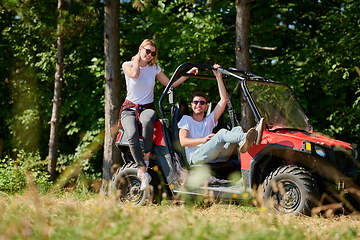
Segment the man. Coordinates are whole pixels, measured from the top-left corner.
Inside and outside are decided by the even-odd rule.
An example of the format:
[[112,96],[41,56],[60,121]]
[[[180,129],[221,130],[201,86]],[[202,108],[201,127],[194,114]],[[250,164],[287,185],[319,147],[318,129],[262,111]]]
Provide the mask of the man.
[[[231,131],[224,129],[219,130],[216,134],[212,133],[213,129],[217,124],[218,120],[224,111],[228,101],[228,97],[221,73],[220,73],[213,69],[213,72],[216,77],[218,85],[220,100],[213,111],[209,115],[205,117],[205,113],[208,108],[208,96],[202,92],[197,92],[192,95],[191,108],[193,112],[192,116],[184,115],[178,123],[179,131],[179,138],[181,146],[185,147],[187,160],[189,164],[210,163],[225,161],[227,161],[232,152],[238,143],[239,145],[241,153],[245,153],[252,144],[259,138],[261,138],[263,127],[263,117],[259,123],[257,129],[253,128],[249,129],[245,134],[240,126],[234,127]],[[216,69],[221,66],[216,63],[213,67]]]

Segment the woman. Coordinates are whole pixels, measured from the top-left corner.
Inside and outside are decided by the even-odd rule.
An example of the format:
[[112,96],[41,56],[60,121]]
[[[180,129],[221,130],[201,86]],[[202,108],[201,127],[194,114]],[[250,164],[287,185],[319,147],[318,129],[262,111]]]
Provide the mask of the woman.
[[[155,111],[154,100],[154,92],[155,78],[166,87],[170,79],[165,75],[159,65],[156,63],[158,52],[156,44],[153,40],[145,39],[139,47],[138,52],[131,60],[123,63],[122,67],[125,74],[127,93],[126,99],[121,108],[120,113],[121,124],[124,129],[129,142],[131,153],[138,166],[138,176],[141,180],[141,190],[145,190],[149,185],[151,177],[147,172],[147,167],[149,163],[154,130],[154,121],[158,118]],[[187,79],[187,77],[181,77],[172,85],[177,86]],[[143,136],[144,149],[142,153],[139,141],[139,136]],[[193,68],[186,73],[197,75],[198,68]]]

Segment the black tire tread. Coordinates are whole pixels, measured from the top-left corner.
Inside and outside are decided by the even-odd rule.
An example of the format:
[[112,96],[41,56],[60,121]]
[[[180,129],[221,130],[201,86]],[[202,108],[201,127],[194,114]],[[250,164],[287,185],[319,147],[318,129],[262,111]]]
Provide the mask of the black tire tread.
[[[265,194],[266,190],[267,187],[271,187],[270,185],[272,180],[277,176],[283,174],[289,174],[295,176],[300,180],[301,180],[305,187],[306,188],[307,194],[311,195],[312,200],[313,199],[317,199],[319,194],[319,193],[316,181],[313,175],[302,167],[291,165],[285,165],[287,166],[282,166],[272,171],[265,179],[263,183],[264,187],[264,198],[266,198]],[[313,206],[315,205],[315,201],[308,201],[304,207],[304,208],[299,211],[295,211],[295,214],[302,214],[309,215]]]

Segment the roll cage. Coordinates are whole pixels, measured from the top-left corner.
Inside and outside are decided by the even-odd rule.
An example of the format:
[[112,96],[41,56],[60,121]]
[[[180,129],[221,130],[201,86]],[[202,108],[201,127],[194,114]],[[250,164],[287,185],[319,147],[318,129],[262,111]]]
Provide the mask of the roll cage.
[[173,84],[178,79],[183,76],[188,77],[192,77],[202,79],[211,79],[215,80],[216,79],[214,75],[206,75],[202,74],[194,75],[184,72],[180,71],[184,69],[189,69],[196,66],[199,70],[204,69],[214,69],[218,71],[224,75],[223,78],[226,79],[230,77],[233,77],[238,80],[241,87],[244,93],[244,96],[248,101],[252,110],[257,121],[260,120],[261,116],[254,103],[249,92],[248,93],[247,89],[245,85],[245,80],[255,80],[260,81],[275,82],[275,81],[268,79],[243,71],[236,69],[227,69],[219,68],[215,69],[213,66],[204,64],[190,63],[184,63],[177,67],[168,84],[165,88],[159,100],[159,106],[160,116],[163,120],[165,118],[165,114],[163,102],[166,96],[169,95],[169,102],[172,106],[174,103],[174,98],[173,94],[174,90]]
[[[223,74],[223,80],[228,79],[231,77],[238,81],[237,85],[234,89],[241,87],[242,94],[254,115],[256,121],[258,122],[261,117],[266,117],[268,121],[272,120],[274,114],[268,112],[268,107],[272,107],[282,119],[284,121],[293,122],[288,126],[284,125],[281,129],[294,129],[302,131],[312,132],[312,127],[300,104],[298,102],[291,89],[285,84],[244,71],[232,68],[227,69],[217,68],[216,70]],[[174,97],[174,90],[173,83],[182,76],[203,79],[216,79],[214,75],[209,75],[201,74],[195,75],[189,74],[183,71],[185,69],[189,69],[193,67],[197,67],[200,73],[202,69],[215,69],[210,65],[191,63],[185,63],[178,66],[159,99],[160,118],[165,119],[164,100],[167,94],[169,97],[169,103],[171,106],[175,106]],[[228,109],[230,120],[230,127],[233,127],[236,121],[231,101],[228,104]],[[277,129],[269,127],[268,130],[275,130]],[[271,103],[266,103],[266,101],[275,103],[271,106]],[[298,117],[301,121],[296,120]],[[267,92],[263,91],[264,88]]]

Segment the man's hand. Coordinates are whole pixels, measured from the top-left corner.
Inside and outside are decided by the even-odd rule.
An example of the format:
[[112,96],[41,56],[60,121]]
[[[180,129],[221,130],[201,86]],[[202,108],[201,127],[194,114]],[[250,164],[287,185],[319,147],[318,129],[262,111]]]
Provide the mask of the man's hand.
[[206,136],[207,137],[202,138],[202,143],[205,143],[211,139],[211,138],[216,134],[212,133]]
[[194,67],[186,73],[196,75],[198,74],[198,68]]
[[[222,74],[215,70],[212,70],[215,76],[221,76]],[[218,64],[214,64],[213,67],[216,68],[216,69],[222,67]]]

